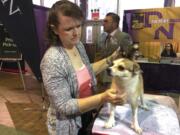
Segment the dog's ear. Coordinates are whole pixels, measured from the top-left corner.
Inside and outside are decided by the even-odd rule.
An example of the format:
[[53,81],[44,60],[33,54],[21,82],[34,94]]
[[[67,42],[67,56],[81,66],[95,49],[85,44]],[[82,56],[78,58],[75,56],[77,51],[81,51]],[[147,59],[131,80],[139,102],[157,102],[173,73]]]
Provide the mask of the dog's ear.
[[139,64],[135,62],[133,64],[133,74],[135,75],[141,73],[142,71],[140,68]]

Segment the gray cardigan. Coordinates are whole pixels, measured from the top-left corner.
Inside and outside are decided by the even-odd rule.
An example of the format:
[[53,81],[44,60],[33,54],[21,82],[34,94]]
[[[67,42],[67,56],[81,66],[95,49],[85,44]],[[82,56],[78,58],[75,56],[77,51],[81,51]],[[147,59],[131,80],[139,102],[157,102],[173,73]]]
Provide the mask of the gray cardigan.
[[[62,46],[51,46],[46,52],[41,62],[41,66],[40,66],[42,74],[43,80],[44,85],[48,95],[50,102],[50,107],[52,112],[52,110],[56,113],[51,113],[49,114],[56,115],[56,135],[77,135],[78,130],[81,126],[81,121],[80,112],[78,107],[78,103],[76,98],[78,97],[78,84],[76,75],[75,71],[67,54],[63,48]],[[96,79],[91,66],[84,47],[82,43],[80,42],[77,46],[77,48],[79,52],[83,62],[87,67],[92,79],[93,92],[95,93]],[[52,116],[47,116],[50,117]]]

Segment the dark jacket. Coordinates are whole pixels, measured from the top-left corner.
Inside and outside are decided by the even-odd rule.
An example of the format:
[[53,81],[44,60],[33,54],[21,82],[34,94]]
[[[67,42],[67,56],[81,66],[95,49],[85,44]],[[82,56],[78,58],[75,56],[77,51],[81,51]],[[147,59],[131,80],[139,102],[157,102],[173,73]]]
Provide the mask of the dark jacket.
[[163,50],[162,54],[161,52],[161,57],[177,57],[176,53],[172,50],[168,53],[166,50]]

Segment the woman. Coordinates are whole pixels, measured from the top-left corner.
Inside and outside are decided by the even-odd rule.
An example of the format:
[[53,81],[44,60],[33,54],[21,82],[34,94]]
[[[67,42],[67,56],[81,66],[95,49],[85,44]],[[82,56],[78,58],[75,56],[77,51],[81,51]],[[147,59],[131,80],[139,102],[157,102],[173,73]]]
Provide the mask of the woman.
[[165,47],[161,54],[161,57],[177,57],[176,53],[174,52],[173,47],[171,43],[167,43],[166,45],[165,43]]
[[84,47],[80,41],[81,33],[81,27],[83,19],[82,11],[80,9],[77,5],[69,1],[65,0],[62,0],[55,3],[49,11],[48,21],[47,28],[47,37],[49,41],[50,46],[43,57],[41,64],[41,70],[43,78],[44,85],[50,100],[50,106],[48,110],[48,118],[47,122],[49,134],[64,135],[76,135],[78,134],[87,135],[86,129],[92,119],[92,110],[97,108],[106,102],[110,102],[116,104],[123,104],[126,98],[126,95],[117,95],[115,89],[109,89],[102,93],[98,94],[95,88],[96,86],[96,80],[95,75],[104,70],[108,67],[109,60],[115,57],[117,52],[113,53],[112,55],[107,58],[90,65],[87,55],[85,51]]

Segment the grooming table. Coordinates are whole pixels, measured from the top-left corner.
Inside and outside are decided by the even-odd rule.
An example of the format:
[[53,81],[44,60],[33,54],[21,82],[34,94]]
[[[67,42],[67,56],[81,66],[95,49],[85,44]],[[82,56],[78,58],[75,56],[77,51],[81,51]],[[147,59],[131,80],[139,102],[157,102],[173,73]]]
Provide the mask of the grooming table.
[[[145,102],[149,108],[149,111],[146,111],[140,108],[139,107],[138,115],[138,119],[140,126],[143,130],[143,135],[180,135],[180,131],[179,122],[176,111],[178,111],[177,106],[172,98],[168,96],[153,95],[145,94]],[[133,129],[130,128],[131,120],[131,109],[129,104],[126,104],[122,106],[118,106],[117,105],[115,114],[116,124],[113,128],[109,129],[106,129],[103,127],[106,120],[108,119],[109,115],[108,104],[105,104],[101,110],[100,110],[99,114],[94,123],[92,130],[93,135],[136,135],[136,134]]]

